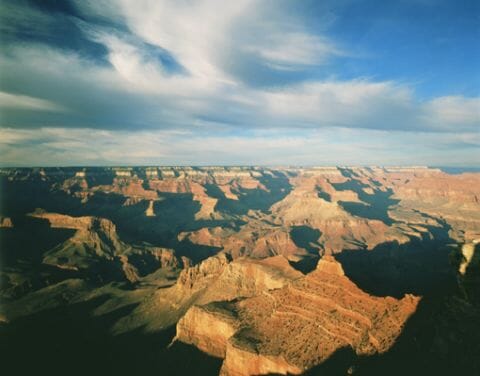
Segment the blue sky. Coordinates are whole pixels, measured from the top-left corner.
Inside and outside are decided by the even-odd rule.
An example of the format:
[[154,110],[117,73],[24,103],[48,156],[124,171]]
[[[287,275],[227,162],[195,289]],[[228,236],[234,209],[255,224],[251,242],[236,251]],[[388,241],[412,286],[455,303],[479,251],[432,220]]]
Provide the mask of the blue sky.
[[480,2],[436,0],[354,1],[238,0],[233,3],[217,0],[187,1],[120,0],[10,1],[0,2],[0,164],[5,166],[52,165],[199,164],[403,165],[416,164],[460,166],[479,166],[480,158]]

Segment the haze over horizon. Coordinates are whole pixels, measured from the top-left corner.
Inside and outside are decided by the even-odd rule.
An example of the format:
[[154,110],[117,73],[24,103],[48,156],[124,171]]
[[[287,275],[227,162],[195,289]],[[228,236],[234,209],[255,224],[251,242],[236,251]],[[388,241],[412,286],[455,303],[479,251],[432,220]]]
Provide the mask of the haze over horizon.
[[37,374],[83,376],[87,374],[125,376],[155,374],[166,376],[340,375],[367,376],[480,375],[480,67],[480,0],[0,0],[0,349],[2,374],[19,376]]
[[363,1],[265,1],[241,0],[234,3],[210,0],[198,1],[75,1],[4,0],[0,4],[0,166],[203,165],[417,165],[479,167],[480,155],[480,5],[479,1],[427,0],[405,0],[393,2]]

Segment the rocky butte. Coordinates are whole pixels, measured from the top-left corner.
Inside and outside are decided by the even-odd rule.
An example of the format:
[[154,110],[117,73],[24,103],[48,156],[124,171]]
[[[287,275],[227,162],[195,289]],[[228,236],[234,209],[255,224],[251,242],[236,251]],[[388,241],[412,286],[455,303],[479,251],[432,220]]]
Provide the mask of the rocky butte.
[[440,169],[421,167],[150,167],[8,168],[0,169],[0,299],[0,348],[3,368],[13,374],[53,372],[126,374],[199,375],[371,375],[480,374],[479,244],[480,240],[480,173],[447,174]]

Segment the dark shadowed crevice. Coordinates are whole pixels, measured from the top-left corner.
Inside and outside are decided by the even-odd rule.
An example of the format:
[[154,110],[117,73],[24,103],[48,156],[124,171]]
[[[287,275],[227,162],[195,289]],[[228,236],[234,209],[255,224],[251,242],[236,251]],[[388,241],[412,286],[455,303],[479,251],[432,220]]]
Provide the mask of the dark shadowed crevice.
[[330,194],[323,190],[319,189],[317,189],[317,191],[318,197],[328,202],[332,202],[332,199]]
[[351,347],[347,346],[339,349],[331,356],[321,364],[314,367],[307,371],[302,375],[309,376],[320,376],[347,375],[354,370],[352,366],[356,358],[356,355],[354,351]]
[[319,256],[309,255],[305,256],[300,260],[298,261],[289,261],[289,264],[295,269],[299,271],[304,274],[308,274],[309,273],[316,269],[319,260]]
[[318,241],[322,234],[318,229],[314,229],[308,226],[293,226],[290,231],[290,237],[297,247],[303,248],[307,250],[310,254],[314,255],[318,255],[319,248],[321,247]]
[[341,169],[342,174],[350,180],[343,183],[332,183],[332,186],[337,190],[341,191],[350,190],[356,193],[362,202],[339,201],[338,203],[348,212],[353,215],[364,218],[380,220],[389,225],[393,224],[393,220],[389,216],[388,211],[389,207],[397,204],[400,200],[392,199],[393,193],[391,189],[382,190],[378,189],[374,189],[372,194],[366,193],[364,189],[368,188],[372,188],[356,179],[356,174],[352,171],[344,169]]
[[[408,320],[404,329],[392,348],[388,352],[369,357],[361,357],[356,362],[356,375],[363,376],[392,375],[397,376],[410,375],[414,376],[433,375],[480,375],[480,344],[478,340],[480,336],[480,327],[478,323],[480,319],[480,263],[475,262],[467,270],[465,276],[458,276],[458,283],[453,291],[441,294],[425,296],[421,301],[414,315]],[[452,268],[457,270],[459,258],[452,257]],[[479,257],[480,250],[478,246],[474,253]]]
[[455,283],[455,273],[451,266],[449,256],[452,251],[450,244],[454,241],[448,236],[449,226],[444,223],[442,227],[429,226],[429,231],[434,235],[434,239],[422,239],[412,238],[410,242],[401,245],[396,241],[382,243],[370,250],[346,250],[335,256],[341,263],[347,276],[363,290],[372,295],[381,296],[392,296],[400,298],[407,293],[424,296],[439,291],[447,292]]
[[184,376],[191,375],[193,369],[197,375],[218,375],[222,360],[206,355],[194,347],[177,342],[168,348],[175,334],[175,326],[153,333],[146,333],[142,327],[116,336],[110,332],[112,325],[120,319],[128,316],[136,308],[136,304],[127,305],[100,316],[91,315],[95,309],[107,301],[109,296],[101,296],[86,302],[60,306],[20,318],[11,323],[0,326],[0,350],[2,354],[2,371],[7,374],[24,375],[41,374],[64,375],[67,369],[69,375],[84,375],[88,374],[109,375],[147,375]]
[[290,229],[289,234],[292,240],[297,247],[305,249],[308,253],[308,254],[298,261],[289,261],[291,266],[304,274],[307,274],[315,269],[318,263],[320,254],[322,247],[318,241],[322,233],[318,229],[314,229],[308,226],[295,226]]
[[238,195],[238,200],[229,199],[225,197],[224,193],[214,184],[205,184],[206,191],[209,196],[218,199],[215,210],[225,214],[236,215],[243,215],[247,214],[249,210],[258,210],[267,213],[272,205],[286,197],[292,188],[287,177],[282,174],[275,174],[272,176],[263,176],[257,179],[267,190],[256,188],[251,189],[239,188],[234,192]]

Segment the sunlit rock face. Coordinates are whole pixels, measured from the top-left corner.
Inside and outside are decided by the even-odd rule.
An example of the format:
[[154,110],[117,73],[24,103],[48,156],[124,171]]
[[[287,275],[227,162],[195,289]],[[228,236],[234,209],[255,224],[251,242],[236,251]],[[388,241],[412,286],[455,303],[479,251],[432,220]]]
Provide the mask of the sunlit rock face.
[[[282,288],[266,290],[261,294],[229,304],[213,304],[192,307],[177,324],[177,339],[194,344],[211,355],[225,358],[222,370],[223,375],[246,375],[299,373],[321,363],[339,349],[349,346],[359,355],[370,355],[387,351],[401,332],[406,321],[416,308],[420,298],[408,295],[401,299],[373,297],[362,291],[345,276],[340,264],[332,256],[325,256],[319,263],[316,270],[303,277],[289,283]],[[237,367],[244,362],[247,367]]]
[[[2,203],[0,207],[1,287],[2,308],[0,323],[11,343],[25,343],[20,334],[50,326],[42,324],[49,318],[76,318],[65,326],[74,328],[79,317],[87,321],[81,329],[125,359],[132,350],[142,364],[175,362],[185,356],[198,362],[194,368],[212,364],[208,374],[236,375],[301,374],[335,368],[333,373],[380,374],[403,362],[399,354],[436,359],[448,370],[448,354],[454,352],[466,370],[475,344],[461,339],[467,337],[454,324],[478,322],[478,240],[480,236],[480,173],[450,175],[433,168],[327,167],[289,168],[239,167],[151,167],[117,168],[1,169],[0,176]],[[128,337],[159,351],[145,359],[146,352],[130,347]],[[39,333],[37,337],[59,337],[65,328],[51,334]],[[15,359],[18,354],[14,345],[6,358]],[[339,366],[334,361],[346,354]],[[468,330],[476,334],[474,324]]]

